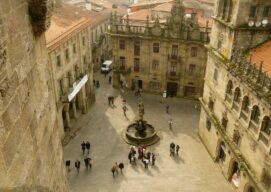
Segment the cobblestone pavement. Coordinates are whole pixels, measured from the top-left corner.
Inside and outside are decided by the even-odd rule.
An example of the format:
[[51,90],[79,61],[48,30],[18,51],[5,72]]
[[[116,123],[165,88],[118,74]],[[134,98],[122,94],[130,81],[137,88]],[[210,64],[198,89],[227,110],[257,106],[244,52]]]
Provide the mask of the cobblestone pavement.
[[[152,152],[157,154],[156,166],[151,166],[146,170],[140,161],[136,167],[131,166],[127,157],[130,146],[124,142],[121,136],[122,132],[130,122],[134,121],[137,110],[137,100],[130,91],[123,93],[128,105],[127,120],[124,116],[121,108],[122,104],[121,93],[110,86],[103,76],[97,73],[95,78],[100,80],[101,87],[96,90],[96,103],[91,106],[89,112],[85,115],[81,116],[79,124],[82,128],[78,134],[64,149],[64,158],[71,160],[71,171],[68,175],[70,186],[72,192],[138,192],[142,191],[149,192],[230,192],[234,191],[232,185],[228,183],[222,174],[218,165],[214,163],[201,142],[197,134],[197,130],[199,117],[199,109],[194,108],[198,103],[193,101],[175,98],[164,99],[159,95],[143,94],[143,99],[145,107],[145,119],[151,124],[160,132],[161,138],[160,142],[147,148]],[[89,156],[92,158],[92,170],[87,171],[84,166],[83,158],[80,143],[87,140],[91,142],[91,151]],[[111,168],[116,161],[123,161],[125,165],[123,175],[118,175],[114,178],[112,177]],[[169,145],[172,141],[180,145],[180,157],[169,157]],[[113,95],[117,97],[115,102],[116,108],[109,108],[107,101],[107,95]],[[81,161],[81,169],[78,175],[75,169],[74,162],[77,158]],[[173,131],[168,130],[168,119],[173,118]],[[170,114],[166,114],[166,103],[170,106],[169,110]]]

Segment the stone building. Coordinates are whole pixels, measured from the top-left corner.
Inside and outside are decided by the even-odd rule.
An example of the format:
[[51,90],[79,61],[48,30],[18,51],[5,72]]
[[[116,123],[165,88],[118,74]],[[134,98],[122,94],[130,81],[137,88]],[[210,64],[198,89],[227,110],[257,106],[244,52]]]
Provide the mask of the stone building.
[[49,56],[50,71],[53,81],[53,91],[56,101],[57,109],[58,113],[57,116],[59,120],[58,122],[60,127],[64,127],[64,130],[70,130],[71,126],[71,119],[77,119],[79,113],[86,113],[88,108],[94,97],[94,92],[92,83],[93,79],[93,66],[91,62],[91,32],[90,25],[91,21],[80,9],[72,5],[63,4],[63,5],[55,9],[52,18],[51,26],[46,32],[46,43]]
[[23,0],[19,1],[1,0],[0,3],[0,72],[0,134],[0,191],[59,191],[68,192],[68,187],[63,159],[61,140],[62,130],[58,123],[56,106],[56,102],[53,93],[53,81],[49,73],[49,68],[48,57],[45,44],[44,31],[49,27],[52,5],[49,0],[31,1]]
[[141,89],[145,91],[156,93],[162,93],[165,89],[169,95],[175,96],[198,97],[202,94],[203,80],[207,56],[207,52],[204,46],[209,40],[208,36],[209,32],[208,23],[202,26],[199,25],[197,14],[194,12],[186,13],[181,1],[176,1],[171,10],[171,15],[164,24],[159,21],[158,16],[153,22],[148,16],[144,25],[140,25],[135,21],[130,21],[129,16],[124,20],[112,15],[111,26],[109,31],[110,43],[113,47],[113,58],[115,67],[114,74],[114,86],[119,86],[120,79],[130,88],[134,90]]
[[216,163],[220,165],[225,178],[229,180],[235,186],[237,191],[244,192],[271,192],[271,123],[270,119],[271,111],[270,105],[271,77],[270,45],[271,19],[271,1],[253,0],[217,0],[215,6],[213,27],[211,33],[211,40],[208,46],[208,58],[206,70],[204,92],[201,101],[201,111],[199,127],[199,134],[201,139]]

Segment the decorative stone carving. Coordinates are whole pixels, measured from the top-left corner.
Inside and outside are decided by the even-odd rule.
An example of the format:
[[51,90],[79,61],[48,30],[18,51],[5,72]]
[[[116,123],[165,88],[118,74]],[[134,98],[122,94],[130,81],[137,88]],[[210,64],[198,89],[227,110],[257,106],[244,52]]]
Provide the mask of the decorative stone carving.
[[40,35],[48,29],[50,25],[50,19],[52,14],[53,4],[52,0],[31,0],[29,3],[29,13],[32,20],[33,30],[36,36],[38,36]]

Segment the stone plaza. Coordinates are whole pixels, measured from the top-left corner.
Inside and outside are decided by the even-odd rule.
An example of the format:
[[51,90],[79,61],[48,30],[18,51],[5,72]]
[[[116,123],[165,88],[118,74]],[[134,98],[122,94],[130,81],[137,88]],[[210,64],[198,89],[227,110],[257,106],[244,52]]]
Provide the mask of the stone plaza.
[[[68,179],[70,186],[70,190],[74,192],[80,191],[81,192],[93,191],[98,192],[118,192],[157,191],[162,192],[166,191],[171,192],[230,192],[235,190],[231,184],[224,178],[218,165],[214,163],[198,136],[197,131],[200,111],[198,102],[193,100],[188,100],[177,98],[169,98],[165,99],[160,95],[153,95],[145,93],[142,96],[145,107],[145,114],[144,118],[157,129],[161,138],[157,144],[147,147],[148,150],[156,154],[156,165],[145,169],[142,162],[137,160],[137,166],[133,166],[129,164],[128,155],[130,145],[125,142],[122,137],[123,130],[136,119],[137,113],[137,99],[131,91],[127,90],[123,92],[112,88],[108,83],[108,75],[106,79],[103,75],[95,74],[94,79],[100,80],[100,88],[96,88],[96,101],[91,107],[88,113],[80,117],[77,126],[82,128],[75,138],[70,141],[68,145],[64,148],[64,160],[71,160],[71,172],[68,173]],[[91,145],[91,151],[89,156],[92,160],[92,170],[86,170],[84,164],[84,157],[82,153],[81,146],[82,141],[89,141]],[[111,171],[113,164],[121,161],[124,163],[124,170],[122,175],[120,174],[113,178]],[[172,142],[180,145],[180,149],[179,156],[169,157],[169,144]],[[128,110],[127,113],[127,120],[124,116],[122,109],[122,100],[123,96],[127,101]],[[107,97],[112,95],[115,96],[115,108],[111,108],[108,104]],[[81,160],[81,168],[78,175],[74,165],[76,159]],[[173,124],[173,129],[169,131],[168,120],[172,118]],[[169,114],[166,113],[166,105],[169,104]]]

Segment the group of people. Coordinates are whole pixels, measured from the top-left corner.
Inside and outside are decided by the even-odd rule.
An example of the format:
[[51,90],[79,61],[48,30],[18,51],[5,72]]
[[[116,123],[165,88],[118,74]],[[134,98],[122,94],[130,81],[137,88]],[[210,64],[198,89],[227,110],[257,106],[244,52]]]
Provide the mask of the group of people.
[[170,145],[170,156],[175,156],[175,154],[178,155],[179,153],[180,146],[175,144],[175,143],[172,142]]
[[132,165],[136,165],[136,155],[138,152],[138,156],[137,159],[142,161],[142,162],[147,170],[149,165],[150,164],[154,166],[155,164],[156,157],[154,153],[151,153],[151,152],[147,150],[145,145],[140,145],[136,151],[136,146],[131,146],[128,156],[128,158],[130,162]]
[[123,171],[122,171],[124,168],[124,164],[125,163],[121,162],[118,164],[116,161],[115,163],[112,167],[111,170],[113,177],[115,177],[115,173],[118,174],[119,174],[119,168],[122,175]]
[[[84,142],[84,140],[81,144],[82,152],[83,150],[83,155],[85,155],[85,150],[87,150],[86,155],[84,158],[84,163],[87,170],[91,169],[92,167],[91,160],[92,160],[88,155],[90,152],[90,145],[89,141]],[[81,164],[80,160],[77,159],[74,164],[78,174],[79,174],[80,169],[81,165]],[[70,172],[71,171],[70,164],[71,166],[71,162],[70,160],[66,160],[65,164],[66,166],[67,172]]]

